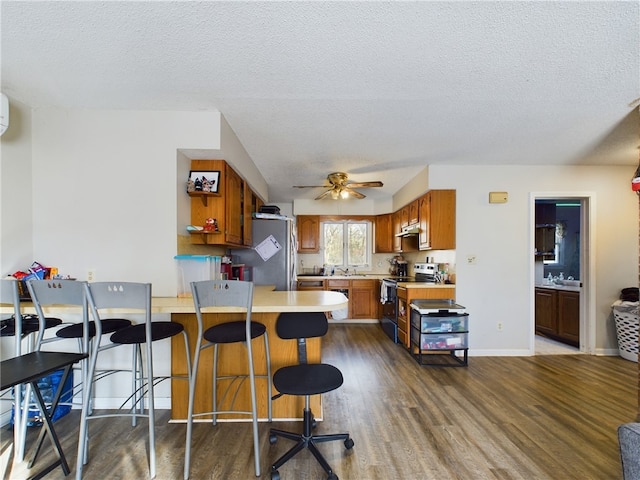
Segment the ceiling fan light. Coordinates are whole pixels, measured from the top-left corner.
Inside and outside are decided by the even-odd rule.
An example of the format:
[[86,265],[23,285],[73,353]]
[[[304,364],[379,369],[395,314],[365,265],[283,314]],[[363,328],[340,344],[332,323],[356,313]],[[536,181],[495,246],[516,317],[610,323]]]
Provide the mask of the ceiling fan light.
[[337,200],[339,198],[340,192],[337,190],[335,189],[331,191],[331,197],[333,200]]
[[343,199],[347,199],[349,196],[349,191],[344,189],[340,191],[340,197]]

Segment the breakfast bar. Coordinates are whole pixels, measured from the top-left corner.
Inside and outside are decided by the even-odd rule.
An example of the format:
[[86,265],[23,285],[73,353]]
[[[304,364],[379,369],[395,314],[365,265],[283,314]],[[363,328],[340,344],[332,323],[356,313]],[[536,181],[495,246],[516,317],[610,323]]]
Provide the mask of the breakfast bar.
[[[266,324],[269,338],[272,372],[283,366],[297,363],[297,342],[279,339],[275,331],[275,324],[279,314],[283,312],[328,312],[348,307],[348,299],[342,293],[329,291],[274,291],[272,286],[255,286],[251,319]],[[183,324],[188,333],[192,352],[195,347],[197,328],[194,303],[191,297],[153,297],[152,302],[152,312],[156,314],[170,314],[172,320]],[[198,376],[195,404],[196,411],[210,411],[212,374],[212,350],[208,349],[202,352]],[[220,353],[220,371],[222,375],[247,371],[246,356],[243,345],[224,345]],[[188,381],[174,377],[171,388],[172,421],[182,421],[186,419],[188,396]],[[273,402],[273,419],[299,419],[303,410],[303,398],[283,396]],[[187,376],[183,338],[173,337],[171,347],[171,376]],[[240,310],[232,307],[210,307],[204,317],[204,329],[223,321],[237,320]],[[257,378],[256,382],[260,419],[267,419],[266,389],[266,380]],[[309,339],[308,346],[309,362],[321,361],[321,339]],[[239,390],[236,405],[238,409],[249,409],[249,385],[245,382]],[[255,342],[253,350],[256,369],[265,364],[263,342]],[[62,306],[46,309],[46,314],[78,314],[78,308]],[[318,395],[313,401],[314,412],[321,418],[321,401]],[[36,313],[31,303],[22,303],[22,313]],[[219,416],[222,421],[233,419],[233,415]],[[169,360],[156,357],[154,362]],[[256,373],[265,374],[258,369]]]
[[[283,366],[297,363],[297,345],[295,341],[279,339],[275,330],[275,324],[280,312],[327,312],[347,307],[349,301],[342,293],[329,291],[274,291],[270,288],[257,286],[254,291],[252,320],[266,324],[269,340],[272,372]],[[171,319],[184,325],[189,335],[190,344],[194,349],[197,332],[197,322],[192,298],[156,298],[152,300],[154,312],[171,314]],[[212,361],[212,348],[202,352],[196,385],[195,411],[211,411]],[[248,371],[245,347],[239,344],[230,344],[223,347],[220,352],[220,375],[231,375]],[[278,420],[299,419],[304,408],[304,398],[285,395],[273,401],[273,418]],[[185,421],[187,412],[188,392],[187,381],[173,378],[172,383],[172,421]],[[204,311],[204,329],[221,322],[238,320],[239,309],[231,307],[211,307]],[[187,370],[182,339],[174,336],[172,343],[171,376],[186,376]],[[259,419],[267,419],[266,391],[267,385],[266,379],[256,379]],[[250,410],[249,384],[245,381],[240,387],[236,401],[236,409]],[[321,338],[308,339],[307,350],[309,362],[319,362],[321,358]],[[266,374],[259,369],[264,365],[264,346],[262,342],[254,342],[253,351],[256,374]],[[312,407],[319,421],[322,417],[321,396],[312,397]],[[220,415],[221,420],[234,420],[234,415]],[[220,398],[224,402],[229,402],[233,396],[232,392],[227,398]]]

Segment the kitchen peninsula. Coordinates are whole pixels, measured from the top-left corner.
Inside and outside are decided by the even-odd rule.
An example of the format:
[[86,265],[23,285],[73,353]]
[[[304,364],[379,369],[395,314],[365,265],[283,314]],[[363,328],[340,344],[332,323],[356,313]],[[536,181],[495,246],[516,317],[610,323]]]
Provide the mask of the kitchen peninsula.
[[[252,319],[266,324],[269,339],[272,373],[283,366],[297,363],[297,346],[295,341],[279,339],[275,331],[275,324],[280,312],[328,312],[347,307],[349,301],[342,293],[327,291],[273,291],[273,287],[263,287],[257,286],[254,291]],[[191,349],[195,346],[197,327],[194,304],[192,298],[164,297],[153,297],[152,302],[152,313],[171,314],[171,319],[184,325],[189,335]],[[212,348],[202,352],[198,374],[195,404],[196,411],[209,411],[211,402],[212,362]],[[248,371],[244,345],[223,345],[220,351],[220,375]],[[305,398],[290,396],[283,396],[273,402],[273,419],[292,419],[301,418]],[[188,397],[187,380],[173,379],[171,388],[172,420],[179,421],[186,419]],[[240,309],[231,307],[210,307],[204,317],[205,329],[217,323],[239,319]],[[182,336],[172,338],[171,375],[186,375],[187,369],[184,359],[184,344]],[[267,419],[266,380],[257,379],[256,383],[260,419]],[[241,386],[236,403],[237,410],[249,410],[249,385],[245,381]],[[308,343],[308,357],[310,362],[318,362],[321,358],[321,339],[311,339]],[[258,375],[264,373],[261,368],[265,354],[263,342],[254,342],[253,352]],[[54,315],[78,314],[79,308],[60,306],[46,309],[45,313]],[[317,396],[312,399],[312,407],[318,419],[322,418],[321,397]],[[22,313],[36,313],[31,303],[22,303]],[[0,313],[13,313],[8,311],[3,308]],[[155,358],[156,363],[162,359]],[[220,419],[233,417],[229,415]],[[224,392],[224,387],[219,391]]]
[[[265,287],[255,287],[252,314],[252,320],[266,324],[269,340],[272,374],[280,367],[297,363],[297,342],[279,339],[275,330],[276,320],[281,312],[327,312],[347,307],[348,299],[339,292],[317,291],[272,291]],[[188,333],[192,348],[194,348],[197,331],[197,323],[192,300],[179,298],[154,298],[154,307],[158,312],[171,313],[172,320],[183,324]],[[195,400],[195,411],[210,411],[212,384],[212,348],[201,353]],[[220,349],[219,372],[221,376],[247,372],[246,351],[242,344],[227,344]],[[302,418],[305,398],[285,395],[273,401],[273,418],[281,420]],[[185,420],[187,411],[188,389],[186,380],[173,379],[172,384],[172,421]],[[222,322],[239,320],[238,309],[226,307],[210,307],[204,315],[204,329]],[[187,371],[184,361],[184,343],[180,337],[172,337],[171,375],[185,375]],[[256,379],[259,419],[267,419],[267,379]],[[235,405],[236,410],[250,410],[249,382],[242,382]],[[262,341],[253,343],[254,363],[257,375],[264,374],[264,345]],[[321,358],[321,338],[307,340],[307,354],[310,362],[319,362]],[[315,396],[312,400],[312,408],[318,419],[322,418],[321,396]],[[224,397],[225,385],[219,388],[221,402],[227,402],[235,395],[233,389]],[[221,419],[233,419],[234,415],[220,415]],[[224,403],[221,408],[229,405]]]

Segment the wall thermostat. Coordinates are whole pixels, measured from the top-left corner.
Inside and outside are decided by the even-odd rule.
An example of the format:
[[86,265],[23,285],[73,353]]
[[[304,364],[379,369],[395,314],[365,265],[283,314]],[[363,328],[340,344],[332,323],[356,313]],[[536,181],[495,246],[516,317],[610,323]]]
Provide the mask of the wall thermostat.
[[508,193],[506,192],[490,192],[489,195],[489,203],[507,203],[508,197]]

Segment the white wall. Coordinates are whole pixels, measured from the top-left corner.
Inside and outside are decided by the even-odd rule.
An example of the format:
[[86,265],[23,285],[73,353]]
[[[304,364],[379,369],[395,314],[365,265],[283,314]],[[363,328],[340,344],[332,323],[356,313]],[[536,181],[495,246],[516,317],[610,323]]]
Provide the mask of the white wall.
[[[562,192],[592,195],[593,236],[595,253],[592,313],[595,319],[595,353],[617,353],[617,347],[610,305],[619,297],[620,288],[637,285],[638,219],[638,199],[629,186],[635,167],[529,167],[431,166],[429,170],[429,189],[457,189],[457,300],[470,311],[470,341],[472,354],[528,354],[533,344],[533,223],[532,194],[559,196]],[[488,204],[489,191],[508,191],[509,199],[507,204]],[[476,255],[477,265],[466,265],[467,255]],[[497,331],[497,322],[504,323],[504,331]]]
[[152,282],[155,296],[174,296],[176,292],[176,277],[173,257],[176,253],[177,185],[187,180],[177,178],[178,148],[220,149],[220,116],[219,112],[149,112],[42,109],[33,112],[33,209],[34,255],[39,261],[59,267],[60,272],[84,280],[88,269],[96,269],[96,280],[119,280]]
[[[31,167],[32,159],[31,136],[31,109],[10,98],[10,126],[0,138],[0,275],[4,277],[29,266],[33,260],[32,223]],[[1,337],[0,342],[0,360],[13,357],[14,352],[14,337]],[[11,402],[0,402],[0,424],[4,425],[10,419]]]
[[33,262],[32,221],[33,208],[31,175],[32,169],[32,143],[31,112],[30,108],[10,98],[10,126],[0,139],[0,275],[5,276],[28,267]]
[[[424,194],[429,188],[429,167],[426,167],[407,182],[393,197],[393,209],[390,211],[396,211]],[[380,212],[383,213],[390,213],[388,212]]]

